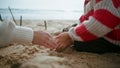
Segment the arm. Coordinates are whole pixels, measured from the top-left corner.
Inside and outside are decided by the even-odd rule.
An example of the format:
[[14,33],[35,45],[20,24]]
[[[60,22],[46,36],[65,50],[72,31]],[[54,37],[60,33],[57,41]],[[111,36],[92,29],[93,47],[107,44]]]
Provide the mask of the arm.
[[11,22],[6,20],[2,22],[0,22],[0,47],[5,46],[11,43],[16,42],[32,42],[33,36],[33,30],[30,28],[17,26],[13,23],[15,22]]
[[48,47],[52,49],[57,45],[53,42],[55,41],[53,39],[48,33],[41,31],[33,31],[31,28],[25,27],[16,26],[13,22],[7,21],[3,21],[5,22],[0,22],[0,47],[2,47],[14,42],[30,43],[41,45],[45,45],[43,46]]
[[[89,15],[90,17],[92,15],[94,11],[92,6],[90,5],[93,5],[91,0],[85,0],[84,3],[84,14],[82,16],[81,15],[79,19],[80,23],[83,23],[84,21],[89,19]],[[89,11],[89,12],[88,13],[88,11]]]
[[102,37],[112,31],[116,26],[120,24],[120,16],[117,15],[120,15],[113,5],[110,4],[112,4],[111,0],[106,0],[108,1],[103,1],[98,4],[100,5],[96,5],[94,8],[94,12],[90,17],[89,15],[89,19],[84,21],[81,25],[79,25],[76,27],[71,29],[69,32],[70,37],[75,40],[82,41],[87,41],[96,39],[100,37]]
[[[56,49],[59,51],[67,47],[73,43],[75,41],[80,41],[84,42],[97,39],[98,38],[102,37],[110,32],[116,28],[116,26],[120,24],[120,15],[117,10],[118,9],[115,9],[111,2],[113,0],[100,0],[103,1],[98,4],[100,5],[96,5],[94,8],[94,12],[88,17],[88,19],[83,20],[82,24],[79,25],[70,29],[69,32],[65,33],[66,32],[62,33],[56,37],[56,42],[57,42],[59,46]],[[88,13],[89,15],[89,12]]]

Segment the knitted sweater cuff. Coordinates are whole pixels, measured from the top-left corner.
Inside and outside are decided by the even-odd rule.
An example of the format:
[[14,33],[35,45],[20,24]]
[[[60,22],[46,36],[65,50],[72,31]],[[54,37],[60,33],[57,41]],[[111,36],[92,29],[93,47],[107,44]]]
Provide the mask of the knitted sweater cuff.
[[72,40],[77,41],[83,41],[81,37],[77,35],[75,31],[75,27],[72,27],[68,32],[70,37],[71,37]]
[[17,26],[16,27],[13,31],[13,35],[12,33],[13,37],[13,42],[18,42],[31,43],[33,39],[33,34],[34,36],[33,30],[30,28]]

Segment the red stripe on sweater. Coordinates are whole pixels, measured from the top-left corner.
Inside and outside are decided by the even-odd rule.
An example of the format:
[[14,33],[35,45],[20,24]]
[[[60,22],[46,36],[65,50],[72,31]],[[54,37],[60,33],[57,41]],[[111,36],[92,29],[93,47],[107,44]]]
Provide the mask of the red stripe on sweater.
[[103,0],[96,0],[96,3],[98,3]]
[[91,33],[87,30],[84,24],[80,24],[82,25],[77,26],[75,30],[76,34],[79,36],[81,36],[79,37],[83,39],[83,41],[87,41],[96,39],[97,37]]
[[81,16],[79,19],[81,23],[86,20],[88,20],[89,16],[92,16],[94,11],[95,10],[92,10],[90,11],[86,14]]
[[120,41],[120,29],[115,29],[117,30],[114,30],[108,34],[106,36],[111,39],[114,40]]
[[112,29],[115,28],[119,23],[120,25],[120,18],[117,17],[108,11],[103,9],[98,9],[100,10],[96,10],[94,13],[93,17],[106,26]]
[[120,7],[120,0],[112,0],[113,3],[115,7],[116,8]]
[[89,0],[85,0],[84,3],[84,7],[89,1]]

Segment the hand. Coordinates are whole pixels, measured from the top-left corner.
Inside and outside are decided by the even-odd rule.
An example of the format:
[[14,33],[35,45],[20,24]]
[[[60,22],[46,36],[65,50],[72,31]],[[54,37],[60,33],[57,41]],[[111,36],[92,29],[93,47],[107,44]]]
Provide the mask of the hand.
[[47,47],[51,49],[55,49],[57,45],[54,41],[56,41],[52,38],[53,37],[48,34],[48,33],[41,31],[34,31],[34,37],[32,42],[33,44],[44,45],[46,47]]
[[60,51],[73,44],[73,41],[70,37],[68,33],[69,32],[64,32],[60,34],[55,38],[55,40],[58,45],[56,48],[56,51]]

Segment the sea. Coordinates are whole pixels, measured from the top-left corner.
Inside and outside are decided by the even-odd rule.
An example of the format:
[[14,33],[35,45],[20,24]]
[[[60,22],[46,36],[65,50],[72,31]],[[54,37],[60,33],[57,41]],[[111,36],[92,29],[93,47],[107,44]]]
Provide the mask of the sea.
[[[84,10],[52,10],[42,9],[38,10],[34,9],[14,9],[12,8],[11,10],[13,15],[15,19],[20,19],[21,15],[23,20],[25,19],[38,20],[78,20],[81,15],[82,15],[83,11]],[[0,8],[0,14],[3,19],[6,18],[12,19],[12,16],[9,10],[10,9],[5,8],[7,9]]]

